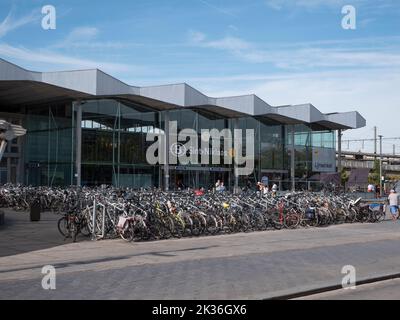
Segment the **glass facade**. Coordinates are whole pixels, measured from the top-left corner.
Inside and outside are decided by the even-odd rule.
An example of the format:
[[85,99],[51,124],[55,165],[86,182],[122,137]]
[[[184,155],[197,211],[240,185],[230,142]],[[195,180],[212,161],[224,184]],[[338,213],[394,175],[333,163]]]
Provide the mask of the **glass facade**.
[[[0,162],[0,184],[11,183],[16,183],[22,179],[19,175],[21,171],[20,168],[22,164],[21,157],[21,139],[15,139],[7,143],[3,156]],[[5,114],[0,117],[1,119],[13,124],[20,125],[22,124],[22,117],[9,114]]]
[[[81,103],[82,112],[81,177],[82,185],[92,186],[103,184],[134,188],[149,187],[164,187],[164,165],[150,165],[146,160],[146,151],[153,142],[146,141],[146,133],[163,133],[166,128],[165,118],[177,122],[177,133],[184,129],[194,129],[199,148],[201,144],[201,129],[253,129],[255,134],[255,145],[254,172],[249,176],[239,176],[239,186],[254,184],[263,177],[267,177],[271,183],[279,183],[282,188],[290,188],[290,177],[292,126],[280,124],[263,117],[225,118],[204,110],[178,109],[166,111],[155,111],[144,106],[123,100],[92,100]],[[62,186],[76,184],[76,118],[77,106],[71,103],[30,107],[25,109],[22,124],[28,131],[24,139],[23,153],[15,166],[17,173],[19,160],[23,173],[20,182],[32,185]],[[233,164],[212,164],[210,158],[210,164],[169,165],[169,188],[174,190],[177,186],[210,188],[218,179],[223,180],[228,189],[232,189],[235,181]],[[297,181],[306,181],[316,173],[313,169],[313,148],[335,150],[335,135],[333,131],[313,131],[307,124],[294,125],[295,173]],[[9,146],[18,152],[19,144],[15,143]],[[4,170],[0,169],[0,178],[5,181]],[[220,142],[221,150],[224,143],[222,138]],[[243,142],[245,149],[245,136]]]
[[85,103],[82,107],[82,184],[88,186],[103,184],[134,188],[159,186],[159,168],[148,164],[146,160],[146,151],[151,143],[146,141],[146,134],[161,129],[158,119],[159,113],[145,110],[136,105],[110,100],[98,100]]
[[73,183],[72,175],[74,162],[73,153],[74,140],[73,139],[73,115],[71,105],[58,105],[54,106],[38,107],[28,109],[23,125],[27,130],[24,146],[25,176],[26,183],[30,185],[39,185],[58,186],[69,185]]

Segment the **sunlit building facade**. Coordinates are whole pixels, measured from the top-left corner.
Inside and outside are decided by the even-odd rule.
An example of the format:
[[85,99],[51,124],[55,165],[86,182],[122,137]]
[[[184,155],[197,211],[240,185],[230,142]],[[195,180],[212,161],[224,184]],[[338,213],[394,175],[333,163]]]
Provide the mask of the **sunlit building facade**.
[[[139,88],[130,86],[98,70],[41,73],[28,71],[4,60],[0,60],[0,118],[22,125],[27,131],[27,135],[10,143],[0,166],[1,183],[7,182],[51,186],[85,185],[92,186],[103,184],[135,188],[161,187],[165,189],[173,189],[180,185],[187,187],[211,187],[218,178],[230,189],[255,183],[263,178],[276,183],[283,189],[292,188],[294,183],[299,188],[305,187],[317,172],[336,172],[336,138],[341,130],[355,129],[365,126],[365,119],[357,112],[323,114],[311,104],[272,107],[255,95],[221,98],[210,98],[186,84],[180,84]],[[146,140],[148,133],[168,134],[170,121],[175,121],[179,130],[194,129],[200,140],[201,130],[210,129],[254,129],[254,169],[251,175],[234,178],[234,164],[181,165],[177,164],[149,164],[146,158],[146,151],[153,142]]]

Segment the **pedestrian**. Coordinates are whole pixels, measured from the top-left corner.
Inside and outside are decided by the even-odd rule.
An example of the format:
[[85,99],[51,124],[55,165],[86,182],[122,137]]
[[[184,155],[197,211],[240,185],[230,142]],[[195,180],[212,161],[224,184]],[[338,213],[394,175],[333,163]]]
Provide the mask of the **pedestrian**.
[[267,196],[269,192],[269,186],[267,185],[263,185],[262,195],[265,196]]
[[183,180],[178,180],[177,185],[177,189],[179,190],[183,190],[184,189],[184,185],[182,181]]
[[224,185],[224,183],[225,182],[221,181],[219,186],[216,190],[219,192],[224,192],[226,189]]
[[251,190],[252,188],[252,184],[250,180],[248,179],[247,178],[246,185],[248,190]]
[[396,221],[398,217],[399,211],[399,195],[392,189],[388,198],[389,203],[390,211],[393,221]]
[[272,187],[272,195],[275,196],[276,196],[278,189],[278,187],[275,182]]
[[377,184],[375,187],[376,194],[376,198],[380,198],[380,193],[381,189],[380,191],[380,185]]
[[370,183],[368,186],[368,193],[376,192],[375,191],[375,186],[374,185]]
[[257,197],[258,197],[262,198],[263,196],[263,184],[261,182],[257,182],[256,187],[257,192],[256,190]]

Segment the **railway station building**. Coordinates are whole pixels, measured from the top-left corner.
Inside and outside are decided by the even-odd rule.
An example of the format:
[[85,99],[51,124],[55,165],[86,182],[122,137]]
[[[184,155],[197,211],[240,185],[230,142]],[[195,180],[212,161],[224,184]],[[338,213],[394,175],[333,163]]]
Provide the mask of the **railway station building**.
[[[215,98],[209,97],[185,83],[178,84],[144,87],[131,86],[99,70],[75,70],[59,72],[35,72],[26,70],[5,60],[0,59],[0,118],[12,123],[22,125],[27,131],[26,135],[9,143],[0,166],[0,183],[19,183],[37,186],[64,186],[73,185],[92,186],[104,184],[131,188],[158,187],[171,190],[179,186],[210,188],[218,179],[223,180],[228,190],[267,179],[271,183],[278,183],[281,189],[304,188],[315,174],[337,172],[336,149],[340,147],[341,131],[360,128],[366,126],[366,120],[356,111],[323,114],[312,104],[272,106],[255,95]],[[202,129],[254,129],[254,170],[250,175],[235,177],[233,164],[183,165],[166,163],[157,165],[149,164],[146,158],[146,151],[152,143],[145,138],[149,133],[168,134],[170,121],[176,122],[178,129],[194,129],[200,135]]]

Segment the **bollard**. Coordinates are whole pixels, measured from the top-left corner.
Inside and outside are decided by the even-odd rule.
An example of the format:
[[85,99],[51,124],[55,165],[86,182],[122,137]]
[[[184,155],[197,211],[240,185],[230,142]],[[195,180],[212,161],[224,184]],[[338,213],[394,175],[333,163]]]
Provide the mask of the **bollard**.
[[5,224],[5,213],[2,211],[0,211],[0,226]]
[[95,198],[93,202],[93,206],[92,223],[92,240],[96,240],[96,232],[95,234],[96,226],[96,200]]

